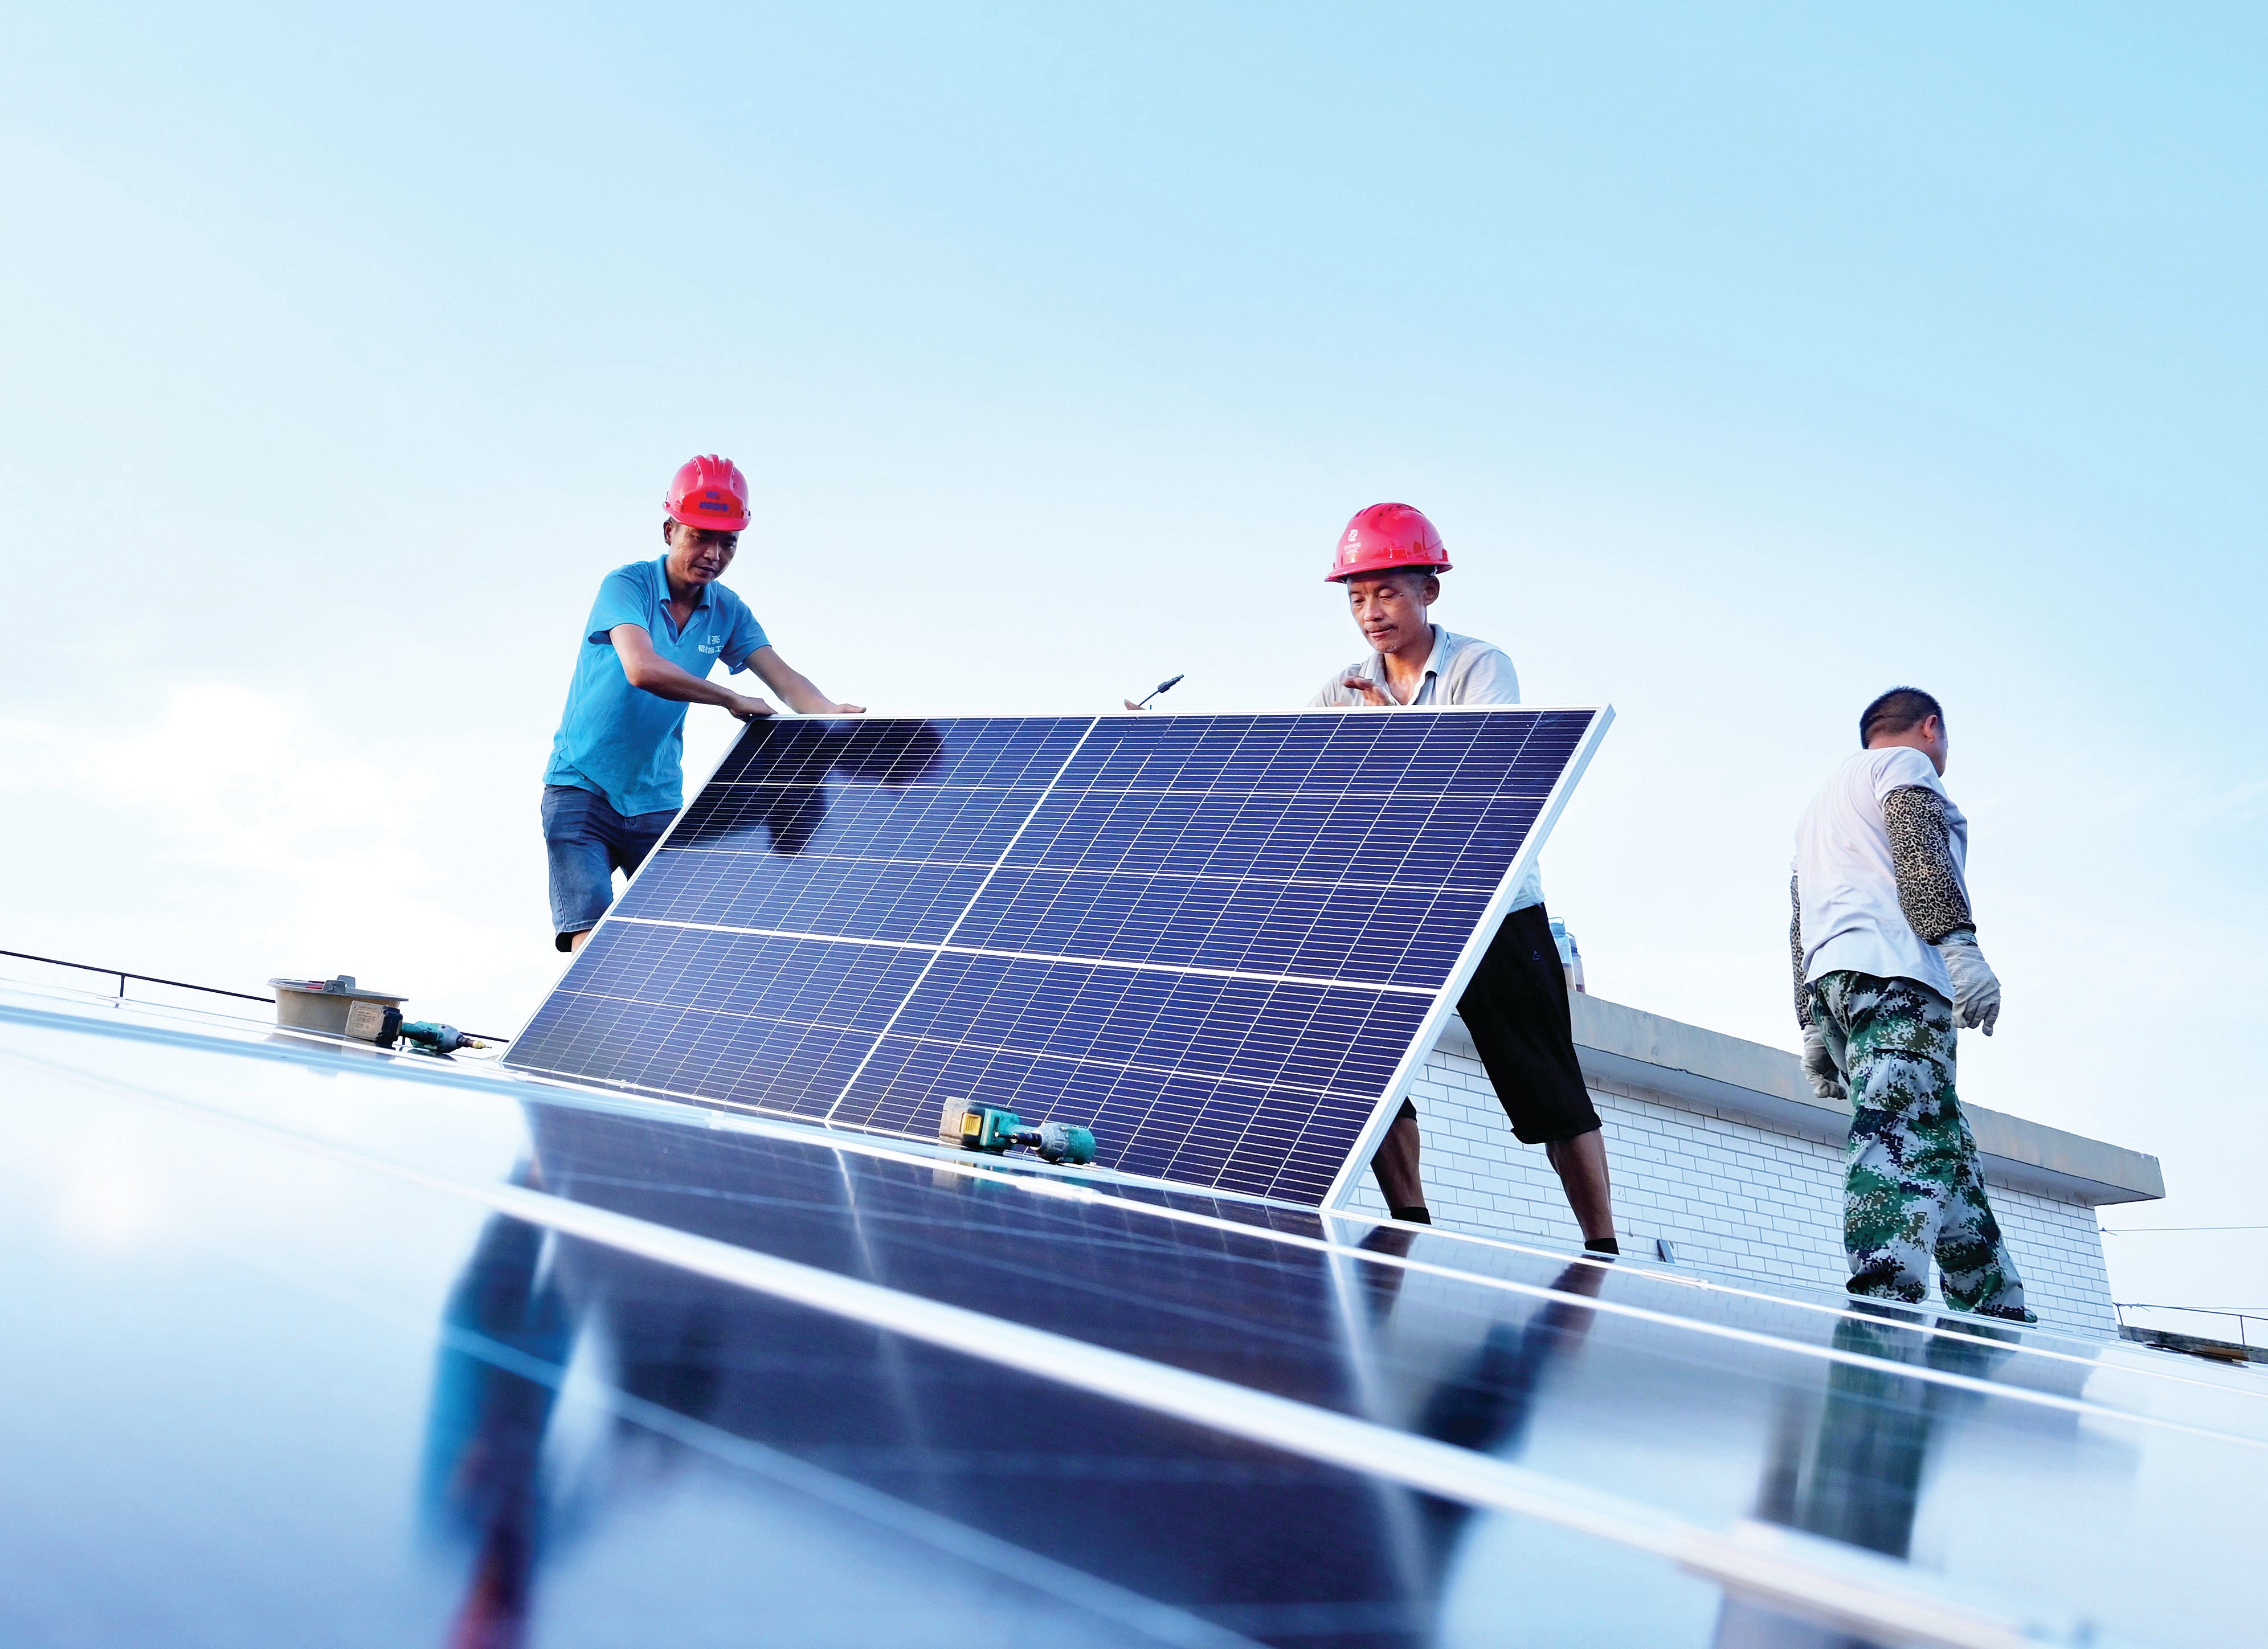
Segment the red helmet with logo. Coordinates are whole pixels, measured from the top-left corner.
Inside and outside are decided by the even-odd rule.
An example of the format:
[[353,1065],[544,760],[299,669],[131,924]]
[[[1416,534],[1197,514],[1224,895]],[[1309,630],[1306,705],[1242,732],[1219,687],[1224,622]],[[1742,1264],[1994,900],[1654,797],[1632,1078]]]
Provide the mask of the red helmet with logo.
[[677,470],[665,499],[666,512],[674,520],[701,529],[737,534],[749,526],[748,491],[746,478],[736,464],[714,454],[692,459]]
[[1348,523],[1340,538],[1327,581],[1342,581],[1359,575],[1402,569],[1423,569],[1438,573],[1452,568],[1440,536],[1425,516],[1413,506],[1397,503],[1381,503],[1359,511]]

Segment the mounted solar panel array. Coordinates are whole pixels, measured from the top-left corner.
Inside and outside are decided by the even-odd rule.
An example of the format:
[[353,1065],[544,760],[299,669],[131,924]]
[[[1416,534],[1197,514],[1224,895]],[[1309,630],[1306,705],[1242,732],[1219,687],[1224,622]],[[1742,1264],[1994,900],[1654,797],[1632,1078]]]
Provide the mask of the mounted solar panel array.
[[666,1097],[930,1137],[949,1098],[1090,1125],[1105,1167],[1313,1204],[1322,1200],[1403,1087],[1493,927],[1523,850],[1547,828],[1611,712],[1502,708],[1222,716],[767,721],[752,724],[529,1022],[506,1062],[528,1071]]

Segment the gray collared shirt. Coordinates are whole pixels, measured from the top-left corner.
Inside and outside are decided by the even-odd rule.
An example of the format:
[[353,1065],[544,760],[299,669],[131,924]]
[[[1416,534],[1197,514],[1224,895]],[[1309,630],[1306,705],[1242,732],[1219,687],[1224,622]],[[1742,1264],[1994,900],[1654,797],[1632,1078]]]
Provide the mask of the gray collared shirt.
[[[1521,701],[1516,670],[1507,655],[1491,644],[1452,633],[1437,625],[1431,627],[1434,643],[1417,692],[1409,703],[1415,705],[1516,704]],[[1342,684],[1347,674],[1361,674],[1374,682],[1390,699],[1382,656],[1374,652],[1332,676],[1309,702],[1313,707],[1352,707],[1367,702]]]
[[[1432,625],[1433,644],[1417,691],[1410,702],[1413,705],[1476,705],[1519,703],[1520,691],[1515,668],[1506,654],[1489,643],[1455,634]],[[1366,705],[1367,701],[1342,684],[1346,675],[1361,674],[1377,684],[1390,699],[1382,656],[1374,652],[1332,676],[1309,702],[1314,707],[1352,707]],[[1513,894],[1510,909],[1515,910],[1543,903],[1539,862],[1532,860]]]

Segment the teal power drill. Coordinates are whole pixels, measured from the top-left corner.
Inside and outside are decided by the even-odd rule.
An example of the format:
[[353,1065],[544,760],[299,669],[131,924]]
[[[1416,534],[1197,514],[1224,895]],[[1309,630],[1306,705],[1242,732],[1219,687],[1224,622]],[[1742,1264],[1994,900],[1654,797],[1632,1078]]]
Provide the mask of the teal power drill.
[[489,1043],[446,1024],[424,1021],[405,1021],[400,1027],[400,1037],[414,1050],[445,1056],[460,1049],[481,1049],[490,1047]]
[[947,1101],[940,1130],[940,1138],[970,1150],[999,1155],[1019,1147],[1030,1149],[1048,1163],[1091,1164],[1095,1155],[1095,1140],[1089,1128],[1050,1121],[1035,1125],[1025,1124],[1016,1113],[1001,1108],[976,1106],[959,1099]]
[[388,1005],[383,1011],[383,1022],[371,1040],[381,1048],[445,1056],[461,1049],[484,1049],[491,1043],[443,1023],[404,1020],[398,1007]]

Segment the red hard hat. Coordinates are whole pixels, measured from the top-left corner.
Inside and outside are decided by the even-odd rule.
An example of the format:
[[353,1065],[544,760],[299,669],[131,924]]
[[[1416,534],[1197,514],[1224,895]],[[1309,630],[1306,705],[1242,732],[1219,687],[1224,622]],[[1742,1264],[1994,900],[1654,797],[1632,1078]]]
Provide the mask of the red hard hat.
[[1327,581],[1341,581],[1358,575],[1407,568],[1420,568],[1437,572],[1451,570],[1451,564],[1440,534],[1422,512],[1402,503],[1381,503],[1361,510],[1350,520],[1341,536]]
[[712,454],[691,459],[677,470],[665,499],[666,512],[674,520],[704,530],[737,533],[749,526],[748,491],[746,478],[735,463]]

